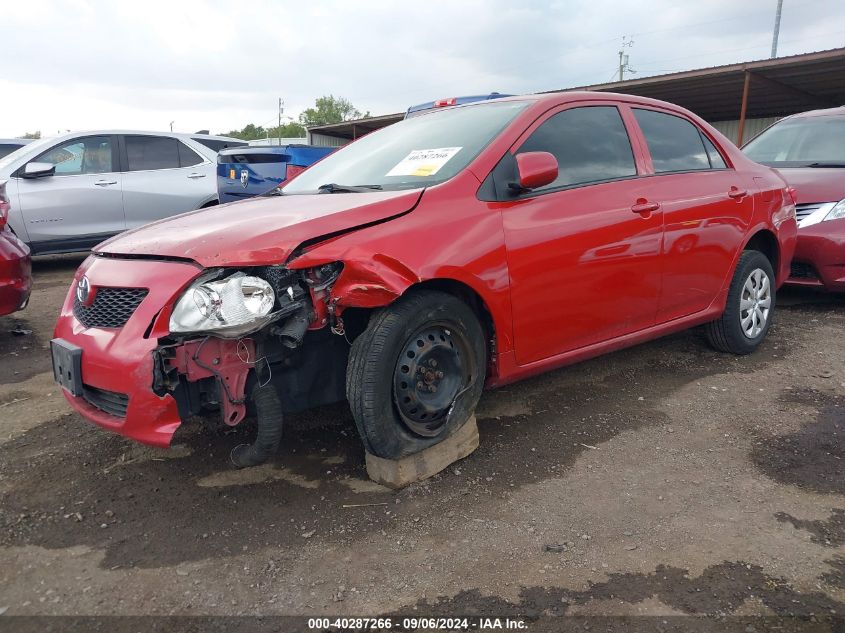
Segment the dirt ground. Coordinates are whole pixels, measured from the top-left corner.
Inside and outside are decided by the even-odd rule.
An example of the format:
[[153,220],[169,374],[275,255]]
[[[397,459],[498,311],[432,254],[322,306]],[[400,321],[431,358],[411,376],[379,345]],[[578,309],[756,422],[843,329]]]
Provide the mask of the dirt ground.
[[[149,449],[98,429],[70,412],[52,379],[47,347],[55,317],[80,257],[57,257],[35,262],[36,287],[28,310],[0,320],[0,613],[13,614],[429,614],[735,614],[845,614],[845,300],[805,293],[782,293],[775,325],[761,351],[743,358],[712,352],[697,331],[686,332],[484,394],[478,412],[481,446],[474,454],[430,480],[395,493],[366,480],[363,453],[346,406],[337,406],[289,419],[282,450],[271,464],[238,472],[228,464],[228,450],[250,436],[248,428],[226,436],[198,424],[182,426],[170,451]],[[12,335],[17,325],[33,333]]]

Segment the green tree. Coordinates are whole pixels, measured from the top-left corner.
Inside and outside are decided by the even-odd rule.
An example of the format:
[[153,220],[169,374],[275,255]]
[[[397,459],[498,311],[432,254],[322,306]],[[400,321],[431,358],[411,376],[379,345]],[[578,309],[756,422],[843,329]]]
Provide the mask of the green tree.
[[296,122],[290,122],[279,126],[268,128],[268,133],[271,138],[304,138],[306,135],[306,130],[304,126]]
[[39,131],[33,132],[28,132],[18,138],[27,139],[39,139],[41,138],[41,134],[40,129]]
[[264,138],[267,136],[267,131],[261,126],[257,126],[251,123],[240,130],[233,130],[223,135],[248,141]]
[[331,124],[360,118],[369,116],[369,112],[363,114],[346,99],[342,97],[335,97],[331,95],[316,98],[315,107],[307,109],[301,113],[299,118],[301,123],[305,126],[311,126]]

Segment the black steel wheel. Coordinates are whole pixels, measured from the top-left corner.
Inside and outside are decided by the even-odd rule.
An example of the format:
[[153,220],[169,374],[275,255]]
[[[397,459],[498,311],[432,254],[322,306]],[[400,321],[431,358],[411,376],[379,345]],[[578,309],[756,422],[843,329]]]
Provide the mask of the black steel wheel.
[[417,452],[442,440],[466,422],[472,414],[482,391],[486,367],[486,337],[476,315],[468,305],[452,295],[435,291],[417,291],[403,297],[393,304],[373,314],[365,331],[353,342],[347,372],[347,397],[366,449],[374,455],[393,459]]
[[446,420],[449,411],[456,399],[468,386],[477,370],[469,342],[464,334],[447,323],[438,323],[424,326],[407,340],[397,360],[394,372],[393,389],[394,401],[400,417],[409,430],[422,437],[436,437],[440,432]]

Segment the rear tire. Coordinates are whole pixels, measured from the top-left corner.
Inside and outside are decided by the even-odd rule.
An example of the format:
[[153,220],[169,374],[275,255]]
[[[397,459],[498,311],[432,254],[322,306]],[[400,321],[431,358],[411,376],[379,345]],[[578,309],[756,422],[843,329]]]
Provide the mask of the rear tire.
[[367,328],[352,344],[347,371],[346,392],[358,430],[367,451],[381,458],[396,459],[418,452],[443,440],[468,421],[479,401],[485,378],[487,356],[484,332],[476,316],[467,304],[453,296],[442,292],[423,290],[402,297],[394,303],[372,314]]
[[765,255],[759,251],[747,250],[742,253],[736,268],[728,294],[725,310],[720,318],[705,325],[705,332],[710,344],[719,351],[742,355],[752,353],[764,340],[772,323],[775,306],[775,277],[771,263]]

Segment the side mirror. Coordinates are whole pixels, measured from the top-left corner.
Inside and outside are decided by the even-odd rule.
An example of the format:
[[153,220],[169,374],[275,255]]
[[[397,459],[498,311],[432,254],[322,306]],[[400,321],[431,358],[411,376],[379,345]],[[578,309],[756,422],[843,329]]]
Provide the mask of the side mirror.
[[51,176],[55,174],[55,165],[50,163],[38,162],[30,162],[25,165],[22,175],[25,178],[37,178]]
[[558,178],[558,163],[554,155],[548,152],[538,151],[520,153],[515,155],[519,181],[508,185],[513,189],[523,191],[538,188],[552,183]]

